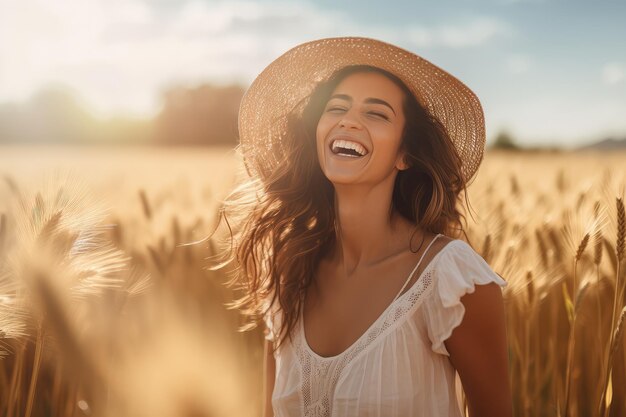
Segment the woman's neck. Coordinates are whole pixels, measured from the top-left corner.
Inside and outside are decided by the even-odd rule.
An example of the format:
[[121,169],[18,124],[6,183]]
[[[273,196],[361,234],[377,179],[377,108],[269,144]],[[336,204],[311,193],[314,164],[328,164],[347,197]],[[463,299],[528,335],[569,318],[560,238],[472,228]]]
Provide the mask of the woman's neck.
[[[386,195],[371,188],[367,190],[358,188],[351,185],[349,191],[340,189],[335,192],[336,222],[336,244],[332,251],[332,257],[335,263],[343,270],[346,278],[361,268],[374,266],[388,258],[409,249],[409,241],[416,227],[398,213],[390,210],[391,204],[391,195]],[[421,239],[421,235],[418,231],[414,237]]]

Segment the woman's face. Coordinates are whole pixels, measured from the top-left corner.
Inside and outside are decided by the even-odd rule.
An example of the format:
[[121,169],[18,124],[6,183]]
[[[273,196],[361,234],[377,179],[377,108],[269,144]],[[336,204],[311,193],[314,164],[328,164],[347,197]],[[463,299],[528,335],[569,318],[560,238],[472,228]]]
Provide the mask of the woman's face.
[[392,81],[380,73],[362,72],[349,75],[340,82],[333,92],[323,111],[316,130],[317,151],[321,169],[329,180],[334,184],[365,183],[377,184],[390,175],[396,175],[398,171],[406,168],[400,148],[403,129],[405,122],[403,107],[404,92]]

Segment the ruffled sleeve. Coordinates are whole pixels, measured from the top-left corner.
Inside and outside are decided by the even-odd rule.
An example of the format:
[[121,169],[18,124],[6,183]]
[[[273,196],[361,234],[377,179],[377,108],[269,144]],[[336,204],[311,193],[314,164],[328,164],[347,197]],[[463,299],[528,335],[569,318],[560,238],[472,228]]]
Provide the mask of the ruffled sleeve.
[[439,254],[434,270],[433,291],[424,302],[423,308],[429,338],[431,342],[431,348],[435,353],[450,356],[443,342],[451,336],[453,330],[461,324],[464,314],[465,308],[460,300],[463,295],[475,292],[475,284],[482,285],[494,282],[504,288],[507,284],[500,276],[496,274],[482,257],[467,243],[461,240],[455,240],[446,244],[454,246],[444,247],[443,252]]

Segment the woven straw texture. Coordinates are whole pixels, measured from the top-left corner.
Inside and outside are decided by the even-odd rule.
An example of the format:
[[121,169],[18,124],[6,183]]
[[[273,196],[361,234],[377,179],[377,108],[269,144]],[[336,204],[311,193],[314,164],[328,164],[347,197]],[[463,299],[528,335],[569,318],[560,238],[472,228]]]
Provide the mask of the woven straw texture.
[[252,83],[241,101],[238,120],[241,152],[249,175],[266,179],[285,155],[281,140],[286,128],[286,115],[313,91],[317,83],[325,80],[335,71],[345,66],[363,64],[378,67],[394,73],[408,86],[422,106],[441,122],[447,130],[463,163],[462,172],[465,182],[469,183],[482,161],[485,143],[485,127],[482,107],[476,95],[462,82],[442,69],[415,54],[393,45],[369,38],[355,37],[341,37],[322,39],[302,44],[291,49],[272,62]]

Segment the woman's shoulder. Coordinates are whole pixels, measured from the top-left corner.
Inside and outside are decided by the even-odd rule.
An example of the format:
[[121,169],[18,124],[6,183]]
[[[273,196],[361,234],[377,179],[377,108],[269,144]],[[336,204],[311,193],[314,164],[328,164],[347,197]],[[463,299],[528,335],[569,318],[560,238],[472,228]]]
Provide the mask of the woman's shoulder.
[[439,234],[433,242],[433,247],[434,245],[435,252],[439,252],[449,245],[450,244],[458,240],[443,234]]
[[461,253],[467,250],[467,248],[462,247],[463,244],[467,245],[463,240],[457,239],[441,234],[437,235],[431,241],[431,246],[428,251],[430,256],[426,256],[428,261],[428,258],[436,260],[435,257],[440,259],[449,253]]
[[433,242],[434,252],[439,253],[445,253],[449,259],[450,258],[463,257],[467,259],[483,259],[481,255],[470,244],[464,240],[450,237],[445,235],[441,235],[435,240],[438,242]]
[[445,281],[438,286],[452,290],[454,289],[449,287],[458,287],[466,290],[474,287],[474,284],[483,284],[489,282],[495,282],[501,286],[506,286],[505,280],[498,274],[493,269],[485,260],[470,244],[463,240],[447,237],[439,238],[442,248],[439,252],[439,254],[435,268],[438,281]]

